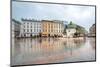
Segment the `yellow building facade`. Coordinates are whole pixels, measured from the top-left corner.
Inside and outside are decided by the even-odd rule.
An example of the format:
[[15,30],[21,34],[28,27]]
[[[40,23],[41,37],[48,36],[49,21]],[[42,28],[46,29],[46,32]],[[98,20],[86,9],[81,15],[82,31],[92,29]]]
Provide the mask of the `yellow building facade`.
[[42,20],[42,27],[43,31],[42,32],[42,36],[48,36],[46,37],[51,36],[62,36],[63,34],[64,29],[64,25],[63,22],[59,21],[52,21],[46,20]]

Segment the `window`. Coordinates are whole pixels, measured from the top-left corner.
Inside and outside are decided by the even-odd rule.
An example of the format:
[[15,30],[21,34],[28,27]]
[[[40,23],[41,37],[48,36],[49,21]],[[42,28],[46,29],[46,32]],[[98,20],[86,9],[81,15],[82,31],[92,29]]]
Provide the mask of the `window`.
[[31,27],[32,29],[32,24]]
[[28,24],[27,27],[28,28],[29,28]]
[[28,32],[29,32],[28,28],[27,31]]
[[25,33],[25,29],[23,29],[24,31]]
[[32,33],[32,28],[31,31]]

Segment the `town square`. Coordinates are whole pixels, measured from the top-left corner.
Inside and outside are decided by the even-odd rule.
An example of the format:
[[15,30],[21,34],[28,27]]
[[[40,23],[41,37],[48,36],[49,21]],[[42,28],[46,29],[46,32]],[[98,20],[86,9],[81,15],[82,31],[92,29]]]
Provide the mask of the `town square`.
[[11,61],[12,66],[16,65],[41,64],[46,64],[70,62],[74,62],[95,61],[96,39],[96,31],[95,12],[95,7],[93,6],[84,6],[76,5],[78,6],[70,5],[63,5],[55,4],[39,3],[21,2],[12,1],[12,16],[11,23],[12,23],[11,27],[12,47],[12,52],[11,50],[12,57]]

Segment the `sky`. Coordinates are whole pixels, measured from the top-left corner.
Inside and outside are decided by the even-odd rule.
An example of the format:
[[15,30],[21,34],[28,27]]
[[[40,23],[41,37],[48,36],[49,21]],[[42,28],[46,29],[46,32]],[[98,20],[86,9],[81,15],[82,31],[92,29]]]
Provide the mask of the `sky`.
[[35,19],[40,20],[56,20],[67,21],[66,25],[67,24],[71,21],[76,24],[82,26],[88,31],[89,31],[89,29],[92,25],[93,24],[95,23],[95,7],[93,6],[85,6],[73,5],[69,5],[55,4],[39,3],[22,2],[17,2],[13,1],[12,4],[12,18],[17,19],[15,20],[21,21],[21,18]]

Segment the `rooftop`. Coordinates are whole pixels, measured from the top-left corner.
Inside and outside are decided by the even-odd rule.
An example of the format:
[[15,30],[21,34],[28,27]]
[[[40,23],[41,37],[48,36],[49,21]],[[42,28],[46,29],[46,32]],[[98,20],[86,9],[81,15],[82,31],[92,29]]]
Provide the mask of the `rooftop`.
[[55,23],[59,23],[63,24],[63,21],[57,20],[41,20],[44,22],[50,22]]
[[11,20],[14,21],[15,23],[22,24],[20,22],[14,19]]
[[59,23],[63,23],[63,21],[57,20],[41,20],[29,19],[25,19],[23,18],[20,20],[24,21],[35,22],[49,22],[56,23],[54,22]]
[[40,20],[30,19],[25,19],[27,18],[23,19],[25,18],[20,19],[23,21],[35,22],[40,22]]

